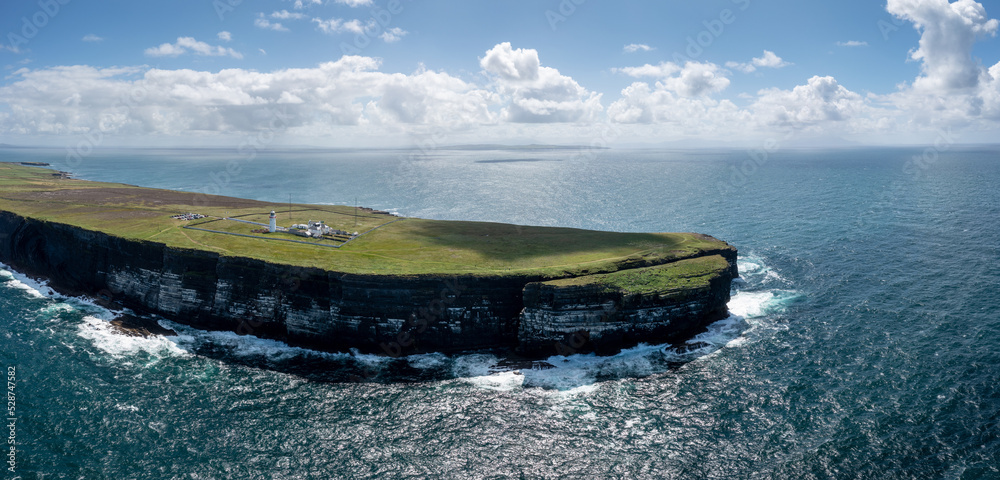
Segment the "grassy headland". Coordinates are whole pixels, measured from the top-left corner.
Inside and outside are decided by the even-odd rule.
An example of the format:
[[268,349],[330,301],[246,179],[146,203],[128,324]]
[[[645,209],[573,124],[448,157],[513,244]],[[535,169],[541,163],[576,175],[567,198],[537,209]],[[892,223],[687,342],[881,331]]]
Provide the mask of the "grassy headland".
[[616,272],[553,280],[544,283],[558,287],[571,286],[597,286],[606,291],[620,291],[632,294],[665,296],[681,295],[689,291],[709,287],[712,279],[718,276],[729,267],[726,259],[719,255],[713,255],[681,260],[648,268],[620,270]]
[[[532,275],[553,279],[618,271],[624,266],[659,264],[699,255],[704,251],[726,247],[725,243],[707,236],[690,233],[618,233],[565,228],[540,227],[478,222],[443,221],[408,218],[398,221],[395,217],[365,209],[356,215],[355,207],[274,203],[65,178],[53,175],[52,170],[0,162],[0,210],[39,220],[68,224],[128,239],[163,243],[171,247],[213,251],[223,255],[254,258],[273,263],[313,267],[348,273],[397,275],[456,274],[516,276]],[[334,228],[361,232],[380,226],[339,248],[325,248],[307,244],[272,240],[276,238],[303,240],[288,234],[258,235],[254,238],[182,228],[197,223],[172,219],[173,215],[194,212],[215,218],[234,217],[265,223],[269,211],[278,211],[278,224],[285,227],[310,220],[322,220]],[[249,235],[258,226],[220,220],[210,225],[223,226],[224,231]]]

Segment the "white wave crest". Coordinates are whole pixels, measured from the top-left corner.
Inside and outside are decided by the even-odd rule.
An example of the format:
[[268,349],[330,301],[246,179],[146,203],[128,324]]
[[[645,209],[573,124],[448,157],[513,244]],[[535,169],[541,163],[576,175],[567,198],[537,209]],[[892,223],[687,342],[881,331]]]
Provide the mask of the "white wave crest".
[[448,363],[449,359],[446,355],[439,353],[431,353],[427,354],[414,355],[407,357],[407,361],[410,366],[417,369],[434,369],[443,367]]
[[15,271],[5,264],[0,263],[0,282],[9,287],[15,288],[23,291],[33,298],[41,298],[54,297],[58,294],[49,286],[47,281],[37,281],[25,275]]
[[486,375],[462,378],[461,380],[478,388],[496,391],[510,391],[523,388],[525,381],[525,376],[520,372],[509,371]]
[[83,318],[83,323],[78,326],[78,333],[80,337],[90,340],[94,346],[113,357],[118,358],[143,353],[156,357],[171,356],[185,356],[189,353],[178,347],[168,337],[154,336],[146,337],[125,335],[114,327],[108,321],[88,315]]
[[782,311],[790,304],[801,298],[800,294],[793,290],[779,290],[750,291],[742,290],[732,297],[727,305],[731,313],[748,319],[761,317]]
[[178,333],[176,336],[166,337],[178,349],[190,353],[205,344],[224,347],[231,355],[247,357],[264,357],[273,361],[280,361],[292,359],[301,356],[316,356],[328,358],[344,358],[351,355],[344,353],[329,353],[298,347],[294,347],[280,341],[261,338],[250,335],[240,335],[234,332],[222,331],[210,331],[202,330],[166,320],[160,320],[161,325]]
[[746,256],[742,256],[738,258],[737,263],[738,269],[743,280],[753,282],[757,281],[772,280],[787,283],[785,279],[776,271],[767,264],[765,259],[755,255],[751,254]]

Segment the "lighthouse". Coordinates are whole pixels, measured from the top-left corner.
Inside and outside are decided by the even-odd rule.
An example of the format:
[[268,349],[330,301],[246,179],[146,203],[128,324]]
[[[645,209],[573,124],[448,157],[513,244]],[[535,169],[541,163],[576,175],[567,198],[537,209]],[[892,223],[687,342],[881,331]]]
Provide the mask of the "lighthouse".
[[276,213],[273,211],[270,212],[269,221],[269,233],[275,233],[276,231]]

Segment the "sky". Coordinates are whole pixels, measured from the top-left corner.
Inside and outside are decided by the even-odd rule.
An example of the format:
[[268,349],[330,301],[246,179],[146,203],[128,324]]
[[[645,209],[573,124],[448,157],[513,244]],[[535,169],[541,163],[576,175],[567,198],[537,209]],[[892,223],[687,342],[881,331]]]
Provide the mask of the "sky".
[[500,143],[710,147],[769,144],[868,145],[931,144],[936,142],[993,143],[1000,137],[1000,4],[967,0],[841,0],[668,0],[648,1],[554,0],[452,1],[424,0],[31,0],[0,5],[0,143],[49,146],[226,146],[247,143],[326,147],[356,147]]

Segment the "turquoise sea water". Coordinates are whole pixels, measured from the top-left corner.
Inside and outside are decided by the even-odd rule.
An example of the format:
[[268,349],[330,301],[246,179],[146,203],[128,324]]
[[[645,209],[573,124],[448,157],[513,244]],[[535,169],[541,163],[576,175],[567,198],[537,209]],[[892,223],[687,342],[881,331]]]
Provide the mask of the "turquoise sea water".
[[690,152],[658,150],[556,151],[261,151],[252,159],[234,150],[105,150],[67,164],[65,151],[1,149],[0,161],[47,161],[82,178],[286,202],[354,204],[428,218],[481,220],[627,231],[695,231],[715,235],[739,247],[742,277],[729,308],[734,314],[699,337],[708,345],[682,356],[662,346],[640,346],[613,357],[552,357],[555,370],[490,373],[491,355],[425,355],[398,360],[351,354],[322,354],[235,334],[200,331],[176,325],[178,337],[142,339],[121,336],[106,327],[113,314],[82,299],[62,297],[7,267],[0,267],[0,365],[16,368],[16,473],[26,478],[415,478],[725,478],[1000,479],[1000,148],[952,148],[942,152],[919,149],[777,150],[760,165],[748,164],[745,151]]

